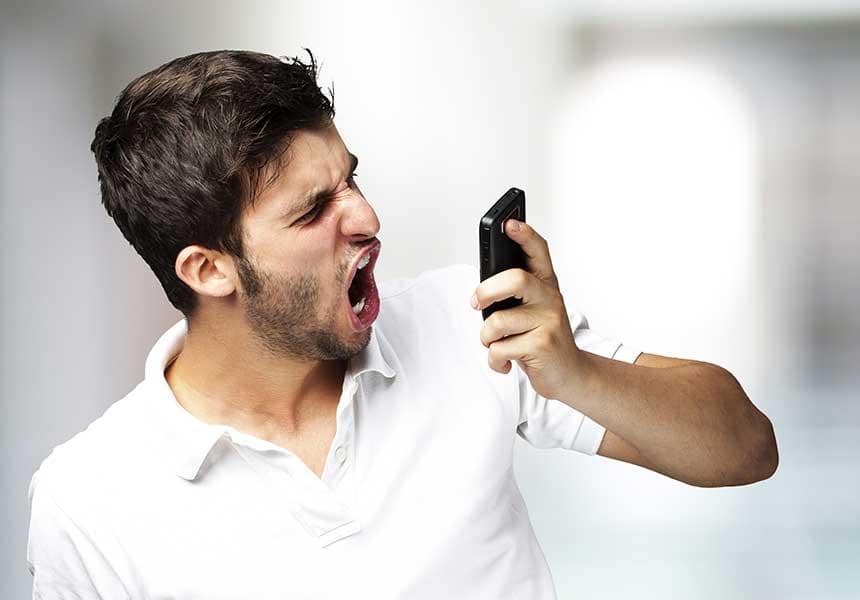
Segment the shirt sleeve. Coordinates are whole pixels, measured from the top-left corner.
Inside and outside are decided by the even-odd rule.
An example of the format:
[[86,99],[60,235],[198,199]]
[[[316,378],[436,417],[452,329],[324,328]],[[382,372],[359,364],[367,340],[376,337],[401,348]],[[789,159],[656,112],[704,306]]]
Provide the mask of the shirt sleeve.
[[33,577],[33,600],[88,600],[129,599],[129,594],[106,558],[96,545],[90,534],[60,506],[44,485],[37,485],[39,472],[32,479],[29,492],[31,513],[27,552],[28,567]]
[[[516,377],[515,386],[511,386],[510,400],[517,425],[517,435],[533,446],[539,448],[563,448],[591,455],[596,454],[605,433],[603,426],[561,401],[544,398],[533,389],[527,376],[520,368],[517,362],[513,360],[511,372],[503,377]],[[480,312],[470,308],[465,299],[480,282],[480,272],[475,266],[463,264],[445,272],[445,293],[452,304],[452,315],[459,319],[462,315],[464,326],[470,335],[476,336],[483,322]],[[580,349],[612,359],[633,364],[641,352],[635,347],[601,335],[590,328],[586,317],[575,307],[571,310],[572,303],[566,302],[570,324],[576,346]],[[481,361],[486,361],[486,350],[482,345],[475,343],[475,351],[481,353]]]
[[[514,360],[512,370],[516,372],[519,392],[519,416],[517,434],[531,445],[538,448],[563,448],[591,455],[596,454],[605,433],[605,427],[561,401],[544,398],[533,389],[527,376]],[[568,314],[576,346],[580,349],[612,359],[632,363],[636,360],[641,352],[634,347],[601,335],[591,329],[585,316],[574,308]]]

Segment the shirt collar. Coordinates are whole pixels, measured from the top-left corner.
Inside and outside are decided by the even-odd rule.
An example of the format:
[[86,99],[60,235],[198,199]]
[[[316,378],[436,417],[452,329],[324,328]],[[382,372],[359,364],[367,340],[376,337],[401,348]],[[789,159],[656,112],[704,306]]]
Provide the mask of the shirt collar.
[[[202,422],[184,409],[177,401],[164,376],[164,371],[182,350],[187,334],[187,320],[182,319],[169,328],[156,342],[147,356],[145,366],[145,381],[154,401],[157,424],[165,433],[164,449],[178,476],[190,481],[195,480],[204,471],[203,466],[215,445],[236,430],[226,425],[213,425]],[[347,376],[354,380],[366,372],[377,372],[389,379],[396,375],[391,363],[398,364],[393,349],[375,323],[371,329],[370,340],[364,349],[348,361]]]

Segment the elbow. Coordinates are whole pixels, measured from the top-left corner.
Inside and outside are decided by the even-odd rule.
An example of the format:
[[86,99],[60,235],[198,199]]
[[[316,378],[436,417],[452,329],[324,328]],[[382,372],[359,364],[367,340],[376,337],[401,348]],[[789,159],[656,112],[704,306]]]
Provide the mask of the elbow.
[[779,461],[778,451],[774,432],[771,421],[761,413],[760,423],[752,433],[736,438],[734,445],[739,451],[734,461],[723,463],[722,467],[708,477],[685,482],[698,487],[726,487],[747,485],[768,479],[774,475],[778,467]]
[[746,450],[743,454],[742,463],[738,469],[736,481],[730,485],[746,485],[768,479],[774,475],[779,465],[779,455],[774,430],[771,422],[765,415],[761,414],[761,422],[753,434],[749,435],[746,444]]
[[739,421],[734,442],[736,450],[735,468],[727,470],[734,475],[726,485],[744,485],[766,480],[774,475],[779,465],[779,457],[776,439],[773,425],[766,415],[755,407],[743,391],[736,379],[726,369],[719,369],[728,374],[728,378],[732,383],[733,387],[740,391],[744,400],[745,408]]
[[765,416],[763,416],[765,422],[763,440],[759,445],[760,462],[762,470],[762,476],[760,480],[768,479],[775,474],[779,464],[779,456],[775,434],[771,421]]

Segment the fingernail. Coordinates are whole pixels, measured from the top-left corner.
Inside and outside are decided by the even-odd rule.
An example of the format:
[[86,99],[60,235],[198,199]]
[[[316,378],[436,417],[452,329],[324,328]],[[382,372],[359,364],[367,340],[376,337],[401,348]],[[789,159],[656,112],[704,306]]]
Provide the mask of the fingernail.
[[521,225],[519,221],[511,219],[512,224],[510,228],[514,231],[520,231],[521,229]]
[[478,300],[476,294],[472,294],[470,301],[471,305],[474,309],[478,309]]

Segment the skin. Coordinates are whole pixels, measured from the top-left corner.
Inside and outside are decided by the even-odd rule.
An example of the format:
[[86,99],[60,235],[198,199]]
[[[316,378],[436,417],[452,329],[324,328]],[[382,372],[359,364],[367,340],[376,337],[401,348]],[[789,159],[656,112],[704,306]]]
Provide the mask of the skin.
[[[239,430],[283,446],[302,449],[317,472],[334,433],[336,411],[348,359],[361,351],[369,343],[371,327],[357,333],[353,328],[342,296],[349,270],[359,252],[375,240],[380,227],[378,217],[350,175],[351,157],[333,122],[317,130],[297,131],[287,153],[277,180],[260,194],[254,206],[242,214],[245,260],[200,246],[188,246],[177,255],[176,272],[200,297],[183,349],[164,374],[180,405],[203,422],[231,425]],[[308,211],[294,212],[302,198],[319,191],[331,192],[319,210],[305,217]]]

